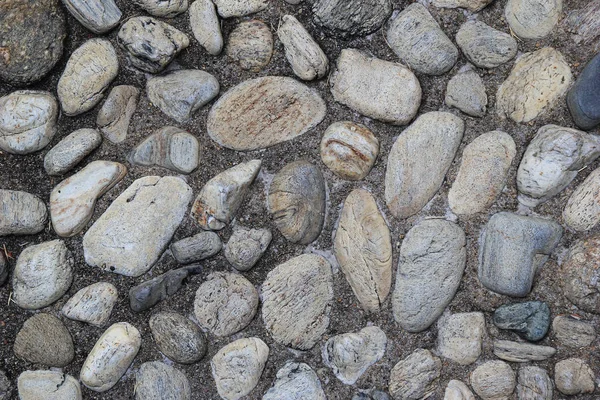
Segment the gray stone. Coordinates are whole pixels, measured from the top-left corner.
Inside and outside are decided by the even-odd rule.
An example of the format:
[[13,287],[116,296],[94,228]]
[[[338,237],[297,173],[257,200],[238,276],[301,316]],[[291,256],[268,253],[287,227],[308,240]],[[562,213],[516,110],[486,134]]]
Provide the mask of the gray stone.
[[593,45],[596,51],[600,50],[600,0],[592,0],[581,4],[582,8],[574,10],[570,10],[563,22],[568,32],[575,33],[571,36],[577,44]]
[[52,315],[44,313],[40,313],[33,316],[26,321],[16,336],[13,349],[16,356],[29,362],[36,364],[42,364],[51,367],[64,367],[70,363],[73,359],[75,354],[73,341],[69,332],[63,323],[57,318]]
[[42,200],[35,195],[20,191],[4,190],[0,189],[0,236],[17,235],[24,235],[35,234],[42,231],[46,227],[46,223],[48,214],[46,206]]
[[187,264],[209,258],[216,254],[221,250],[222,246],[221,240],[217,234],[211,231],[203,231],[193,236],[179,240],[171,244],[170,249],[177,262],[181,264]]
[[546,370],[535,366],[524,366],[519,369],[518,378],[517,390],[518,400],[553,400],[553,383]]
[[481,68],[495,68],[511,60],[516,56],[518,49],[517,41],[511,35],[495,29],[480,21],[474,20],[469,20],[462,25],[456,35],[456,42],[469,61]]
[[41,370],[35,371],[28,370],[21,373],[18,378],[18,392],[20,400],[37,400],[41,399],[48,400],[82,400],[82,395],[80,385],[77,379],[71,376],[58,371]]
[[241,69],[253,72],[258,72],[265,68],[270,61],[273,53],[273,36],[268,26],[263,22],[259,20],[251,20],[242,22],[233,29],[229,35],[228,43],[226,49],[226,53],[229,58],[239,65]]
[[509,0],[506,4],[504,15],[512,31],[518,36],[525,39],[540,39],[550,34],[558,22],[562,12],[563,4],[563,0]]
[[189,46],[189,39],[187,35],[166,23],[151,17],[143,16],[130,18],[122,25],[119,31],[117,38],[120,47],[124,50],[127,57],[131,64],[140,70],[152,73],[158,73],[165,69],[168,64],[184,49]]
[[361,389],[359,393],[354,395],[351,400],[389,400],[391,399],[389,395],[382,391],[374,389],[364,390]]
[[122,142],[126,139],[131,119],[136,109],[140,93],[139,89],[133,86],[125,85],[121,85],[113,87],[97,116],[96,124],[105,137],[107,139],[113,143],[117,144]]
[[[3,252],[0,252],[0,287],[3,286],[7,279],[9,274],[9,266],[5,256]],[[0,400],[3,400],[1,396]]]
[[12,298],[19,307],[31,310],[41,309],[53,303],[64,295],[71,285],[73,278],[73,271],[74,259],[62,240],[53,240],[36,245],[32,245],[24,249],[19,256],[12,277],[13,294]]
[[584,360],[577,358],[571,358],[558,362],[555,366],[555,381],[556,387],[562,394],[569,395],[575,395],[587,393],[592,393],[595,389],[595,375],[593,371]]
[[281,369],[277,371],[276,379],[273,385],[265,394],[261,400],[327,400],[318,376],[306,363],[287,362]]
[[511,330],[516,332],[529,341],[538,341],[544,338],[550,326],[550,310],[546,302],[534,301],[511,304],[506,304],[496,309],[493,315],[493,322],[498,328],[503,329]]
[[460,381],[456,380],[450,380],[445,390],[444,400],[476,400],[473,394],[466,384]]
[[91,31],[97,34],[106,33],[116,26],[120,21],[122,13],[113,0],[62,0],[65,7],[81,24]]
[[220,88],[218,81],[214,76],[204,71],[198,70],[177,70],[164,75],[154,77],[147,82],[147,91],[150,101],[168,116],[179,122],[183,122],[189,120],[194,114],[198,110],[218,95]]
[[581,309],[587,312],[596,313],[600,314],[600,254],[598,250],[600,247],[600,235],[596,234],[586,239],[581,239],[572,244],[565,260],[562,265],[560,279],[562,286],[564,296],[571,302]]
[[494,340],[494,354],[501,359],[512,362],[520,362],[541,361],[546,360],[551,357],[556,353],[556,349],[552,347],[504,340]]
[[468,115],[475,117],[482,117],[486,114],[488,101],[483,81],[479,75],[475,72],[471,70],[470,71],[460,72],[451,79],[448,83],[446,91],[445,100],[446,105],[457,108]]
[[[13,390],[12,385],[10,381],[7,377],[4,371],[0,370],[0,400],[9,400],[11,397]],[[318,399],[321,400],[325,400],[324,398],[322,399]]]
[[93,129],[84,128],[75,131],[64,138],[48,152],[44,158],[44,168],[48,175],[60,175],[64,174],[73,168],[84,158],[88,155],[100,145],[102,141],[102,137],[99,132]]
[[308,244],[317,239],[323,229],[326,207],[326,194],[325,181],[319,168],[306,161],[297,161],[288,164],[281,169],[274,177],[269,188],[268,197],[268,209],[276,226],[286,239],[294,243]]
[[80,290],[68,300],[62,308],[62,314],[69,319],[88,323],[98,327],[102,327],[106,325],[118,298],[118,293],[117,289],[113,284],[106,282],[97,282]]
[[480,396],[483,400],[508,400],[514,391],[516,384],[516,376],[510,365],[502,361],[495,360],[479,365],[470,375],[470,379],[471,385],[476,394]]
[[155,342],[159,350],[170,359],[176,362],[184,364],[192,364],[198,362],[207,353],[207,341],[205,335],[197,325],[189,319],[182,315],[174,312],[159,312],[151,317],[149,321],[149,325]]
[[473,12],[478,12],[495,0],[432,0],[432,4],[436,7],[445,8],[463,8]]
[[240,17],[259,12],[265,10],[268,5],[268,0],[213,0],[217,8],[219,15],[224,18],[236,17]]
[[220,54],[223,48],[223,38],[220,23],[217,15],[216,8],[212,0],[195,0],[189,8],[189,14],[190,26],[194,36],[201,46],[205,48],[208,53],[215,56]]
[[335,100],[368,117],[396,125],[404,125],[411,121],[417,113],[421,102],[422,92],[420,84],[414,73],[403,65],[367,56],[355,49],[343,49],[338,59],[336,68],[330,76],[331,91]]
[[150,14],[154,16],[160,17],[171,18],[176,16],[188,10],[189,3],[188,0],[134,0],[134,3],[141,7]]
[[552,329],[556,337],[561,344],[574,348],[581,348],[589,346],[596,338],[596,332],[593,324],[575,318],[571,316],[558,316],[553,320]]
[[478,274],[480,282],[488,289],[497,293],[517,297],[525,297],[531,290],[535,274],[544,264],[562,237],[562,227],[553,221],[536,217],[523,216],[506,212],[501,212],[492,216],[484,229],[480,245]]
[[600,167],[590,173],[586,179],[574,190],[567,202],[562,214],[564,223],[573,230],[581,232],[590,230],[600,222]]
[[412,400],[425,399],[432,395],[436,388],[438,379],[441,373],[442,364],[440,359],[432,354],[429,350],[421,349],[417,349],[408,356],[396,364],[391,371],[389,386],[390,393],[394,400]]
[[177,369],[164,363],[157,361],[143,363],[136,374],[135,395],[135,400],[190,400],[192,397],[190,384],[185,374]]
[[440,355],[453,361],[461,365],[468,365],[474,363],[481,356],[483,339],[486,332],[485,327],[485,318],[482,312],[472,312],[470,313],[459,313],[441,317],[438,323],[438,351]]
[[388,18],[392,11],[392,2],[389,0],[317,0],[313,5],[313,18],[317,24],[332,31],[337,36],[343,39],[347,39],[354,36],[364,36],[379,29]]
[[198,167],[199,157],[199,144],[197,138],[189,133],[176,127],[168,126],[158,130],[153,134],[149,136],[132,150],[128,158],[132,164],[151,167],[152,166],[157,166],[169,169],[184,174],[189,174]]
[[266,229],[250,229],[240,226],[236,226],[230,239],[225,247],[224,254],[226,258],[233,267],[240,271],[248,271],[254,266],[266,251],[271,241],[272,237],[270,230]]
[[567,104],[572,117],[576,125],[585,130],[590,130],[600,126],[600,101],[597,99],[600,92],[600,55],[597,55],[589,61],[573,86],[569,91],[567,97]]

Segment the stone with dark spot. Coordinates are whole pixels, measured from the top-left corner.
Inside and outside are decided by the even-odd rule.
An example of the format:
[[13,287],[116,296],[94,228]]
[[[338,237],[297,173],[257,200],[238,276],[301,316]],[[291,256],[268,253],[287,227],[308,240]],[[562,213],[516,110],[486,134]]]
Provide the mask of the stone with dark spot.
[[389,0],[317,0],[312,7],[314,21],[319,25],[330,30],[337,36],[343,39],[348,39],[354,36],[363,36],[378,30],[392,13],[392,2]]
[[574,121],[580,128],[587,130],[593,129],[600,125],[600,54],[597,54],[586,66],[571,89],[569,91],[567,97],[567,103]]
[[511,330],[516,332],[529,341],[538,341],[544,338],[550,326],[550,310],[548,306],[545,302],[537,301],[530,301],[532,302],[519,303],[501,306],[494,312],[493,321],[497,328]]
[[14,343],[14,352],[17,357],[24,359],[32,363],[45,365],[49,367],[64,367],[70,363],[73,359],[75,354],[73,341],[69,332],[65,326],[59,319],[52,315],[45,313],[41,313],[33,316],[26,321],[16,337]]
[[189,319],[182,315],[174,312],[159,312],[151,317],[149,321],[149,325],[155,342],[159,350],[170,359],[176,362],[186,364],[192,364],[198,362],[205,354],[207,350],[207,341],[205,335],[197,325]]

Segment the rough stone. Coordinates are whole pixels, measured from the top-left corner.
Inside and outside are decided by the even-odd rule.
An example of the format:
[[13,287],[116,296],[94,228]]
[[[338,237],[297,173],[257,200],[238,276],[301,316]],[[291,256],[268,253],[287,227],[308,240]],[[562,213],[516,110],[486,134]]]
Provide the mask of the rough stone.
[[37,400],[41,399],[48,400],[82,400],[82,395],[80,385],[77,379],[71,376],[58,371],[41,370],[37,371],[28,370],[21,373],[18,378],[18,392],[20,400]]
[[481,356],[483,339],[485,332],[485,318],[482,312],[472,312],[470,313],[459,313],[447,316],[443,316],[438,323],[438,351],[440,355],[453,361],[461,365],[468,365],[474,363]]
[[421,349],[417,349],[408,356],[396,364],[391,371],[389,386],[390,393],[394,400],[415,400],[427,398],[433,394],[436,388],[438,379],[441,373],[442,365],[441,360],[433,355],[429,350]]
[[265,68],[271,59],[273,52],[273,36],[268,26],[263,22],[259,20],[251,20],[242,22],[233,29],[229,35],[228,43],[226,49],[227,56],[240,66],[241,69],[253,72],[258,72]]
[[134,3],[142,8],[151,15],[159,17],[172,18],[188,10],[189,4],[188,0],[134,0]]
[[179,240],[171,244],[170,249],[177,262],[181,264],[187,264],[205,259],[211,257],[219,252],[223,246],[220,238],[216,233],[209,231],[203,231],[193,236]]
[[240,226],[236,226],[231,237],[225,247],[224,254],[230,264],[239,271],[248,271],[255,265],[265,252],[271,241],[272,237],[270,230],[266,229],[250,229]]
[[379,29],[392,13],[392,2],[389,0],[317,0],[313,5],[312,12],[316,24],[321,26],[330,30],[337,36],[343,39],[347,39],[354,36],[364,36]]
[[541,361],[546,360],[551,357],[556,353],[556,349],[548,346],[543,346],[504,340],[494,340],[494,354],[501,359],[512,362],[520,362]]
[[135,400],[190,400],[192,397],[190,384],[185,374],[177,369],[164,363],[157,361],[143,363],[136,374],[135,395]]
[[265,394],[261,400],[326,400],[326,397],[317,374],[305,363],[288,362],[277,372],[276,379],[273,385]]
[[493,315],[493,322],[498,328],[510,330],[514,331],[527,340],[532,341],[539,341],[545,337],[548,331],[550,324],[550,310],[548,306],[545,302],[537,301],[531,301],[522,303],[506,304],[496,309]]
[[460,381],[456,380],[450,380],[445,390],[444,400],[475,400],[475,397],[467,385]]
[[555,380],[556,388],[562,393],[566,395],[575,395],[587,393],[592,393],[595,389],[595,375],[593,371],[584,360],[577,358],[571,358],[558,362],[555,366]]
[[463,8],[473,12],[478,12],[495,0],[433,0],[432,3],[435,7],[446,8]]
[[106,325],[118,298],[118,293],[117,289],[113,284],[106,282],[97,282],[80,290],[68,300],[62,308],[62,314],[69,319],[88,323],[98,327],[102,327]]
[[99,34],[106,33],[115,27],[121,21],[122,13],[113,0],[61,0],[65,7],[81,24],[94,33]]
[[572,244],[566,258],[562,264],[560,281],[561,281],[564,295],[568,300],[584,311],[600,314],[600,235],[595,235],[585,239],[581,239]]
[[592,0],[582,4],[582,8],[575,10],[571,10],[563,20],[563,24],[565,27],[567,32],[573,33],[572,37],[576,44],[595,45],[595,51],[600,51],[600,0]]
[[129,156],[129,161],[133,164],[144,166],[157,166],[169,169],[184,174],[189,174],[198,167],[199,157],[199,144],[197,138],[189,133],[176,127],[168,126],[158,130],[153,134],[149,136],[132,150]]
[[262,11],[266,9],[268,5],[268,0],[213,0],[217,8],[219,15],[224,18],[237,17],[241,17]]
[[510,365],[502,361],[495,360],[479,365],[470,375],[470,380],[473,390],[484,400],[508,400],[514,391],[516,383],[516,376]]
[[562,12],[563,4],[563,0],[509,0],[506,4],[504,15],[512,31],[518,36],[525,39],[540,39],[550,34],[558,22]]
[[119,85],[112,88],[97,116],[96,124],[106,139],[116,144],[123,142],[126,139],[131,119],[136,109],[140,93],[139,89],[133,86],[125,85]]
[[26,235],[38,233],[45,229],[48,214],[46,206],[42,200],[35,195],[20,191],[4,190],[0,189],[0,237],[11,235]]
[[457,108],[468,115],[475,117],[482,117],[486,114],[488,101],[482,78],[476,72],[469,70],[470,71],[460,72],[452,78],[448,83],[446,91],[445,100],[446,105]]
[[102,137],[99,132],[93,129],[84,128],[75,131],[64,138],[48,152],[44,158],[44,168],[48,175],[63,175],[74,167],[84,158],[88,155],[100,145],[102,141]]
[[596,332],[593,324],[575,318],[570,316],[558,316],[553,320],[552,329],[556,337],[560,343],[566,346],[574,348],[581,348],[589,346],[596,338]]
[[189,8],[189,14],[190,26],[194,36],[201,46],[210,54],[214,56],[219,55],[223,48],[223,37],[221,32],[221,28],[214,3],[210,0],[195,0]]
[[588,63],[567,95],[567,103],[571,114],[577,126],[583,129],[588,130],[593,129],[600,125],[600,100],[598,100],[600,93],[600,54],[598,54]]
[[495,29],[480,21],[475,20],[471,20],[464,23],[460,28],[456,35],[456,42],[469,61],[481,68],[495,68],[511,60],[516,56],[518,49],[518,45],[516,39],[509,34]]
[[16,336],[13,349],[16,356],[29,362],[36,364],[42,364],[51,367],[66,367],[73,359],[75,354],[73,341],[69,332],[63,323],[57,318],[52,315],[45,313],[41,313],[33,316],[26,321]]
[[600,221],[600,167],[590,173],[586,179],[574,190],[567,202],[562,214],[564,223],[570,228],[580,232],[589,230],[596,226]]
[[182,315],[174,312],[159,312],[151,317],[149,321],[149,325],[155,342],[159,350],[170,359],[176,362],[184,364],[192,364],[198,362],[207,353],[207,341],[205,335],[197,325],[189,319]]
[[553,384],[546,370],[535,366],[524,366],[519,369],[518,377],[517,392],[518,400],[553,400]]

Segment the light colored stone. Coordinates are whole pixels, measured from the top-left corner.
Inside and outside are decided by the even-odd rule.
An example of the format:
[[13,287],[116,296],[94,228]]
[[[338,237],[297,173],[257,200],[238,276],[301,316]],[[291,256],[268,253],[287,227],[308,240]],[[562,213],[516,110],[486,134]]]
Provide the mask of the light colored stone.
[[516,384],[516,376],[510,365],[502,361],[495,360],[479,365],[470,375],[470,380],[473,390],[484,400],[508,400],[514,391]]
[[155,342],[159,350],[167,357],[176,362],[186,364],[192,364],[198,362],[205,354],[207,350],[207,341],[205,335],[197,325],[185,316],[174,312],[159,312],[151,317],[149,321],[149,325]]
[[468,365],[474,363],[481,356],[483,339],[486,332],[485,327],[485,318],[482,312],[472,312],[470,313],[459,313],[441,317],[438,323],[438,351],[440,355],[453,361],[461,365]]
[[501,359],[512,362],[519,362],[542,361],[552,357],[556,352],[555,348],[547,346],[533,345],[534,344],[516,342],[504,340],[494,340],[494,354]]
[[71,376],[58,371],[41,370],[35,371],[28,370],[21,373],[18,378],[18,392],[20,400],[82,400],[82,395],[80,385],[77,379]]
[[590,173],[586,179],[574,190],[567,202],[562,214],[565,224],[572,229],[580,232],[589,230],[596,226],[600,221],[600,167]]
[[596,332],[593,324],[575,318],[570,316],[558,316],[553,320],[552,329],[556,337],[560,343],[569,347],[578,348],[588,347],[596,338]]
[[596,234],[586,239],[581,239],[572,244],[566,258],[562,264],[560,280],[562,284],[563,292],[564,296],[571,302],[584,311],[594,313],[600,314],[600,235]]
[[418,349],[396,364],[391,371],[389,385],[389,391],[394,400],[412,400],[425,399],[432,395],[435,391],[442,367],[441,360],[433,355],[429,350],[422,349]]
[[113,284],[106,282],[97,282],[80,290],[68,300],[62,308],[62,314],[66,317],[73,320],[85,322],[93,325],[99,327],[105,326],[109,319],[118,298],[118,293],[117,289]]
[[267,8],[268,4],[268,0],[213,0],[217,8],[219,15],[224,18],[236,17],[240,17],[259,12]]
[[468,115],[475,117],[482,117],[486,114],[488,101],[482,78],[476,72],[469,70],[470,71],[460,72],[449,80],[447,87],[445,98],[446,105],[457,108]]
[[42,200],[36,196],[27,192],[7,190],[0,189],[0,237],[11,235],[24,235],[35,234],[45,229],[48,214],[46,206]]
[[44,313],[40,313],[34,315],[25,322],[14,340],[13,352],[19,358],[31,363],[45,365],[49,367],[64,367],[71,363],[75,355],[73,340],[69,332],[63,323],[56,317],[50,314]]
[[220,54],[223,48],[223,38],[220,23],[217,15],[216,8],[212,0],[195,0],[189,8],[189,14],[190,26],[194,36],[201,46],[205,48],[208,53],[215,56]]
[[277,34],[284,47],[286,57],[292,68],[295,75],[304,80],[320,79],[327,74],[329,67],[329,62],[327,57],[319,45],[299,21],[293,15],[285,15],[282,19],[282,24],[278,27]]
[[189,133],[176,127],[168,126],[158,130],[153,134],[149,136],[132,150],[129,156],[129,161],[133,164],[150,167],[157,166],[169,169],[184,174],[189,174],[198,167],[199,157],[199,144],[197,138]]
[[141,7],[151,15],[159,17],[171,18],[176,16],[188,10],[189,3],[188,0],[134,0],[134,3]]
[[555,383],[557,388],[562,394],[569,395],[575,395],[587,393],[592,393],[595,389],[595,375],[593,371],[584,360],[577,358],[571,358],[558,362],[555,366]]
[[123,14],[113,0],[62,0],[62,2],[70,13],[83,25],[92,32],[98,34],[106,33],[116,26],[120,21]]
[[519,400],[553,400],[553,383],[545,369],[534,366],[524,366],[519,369],[518,377],[517,394]]
[[100,145],[102,141],[102,137],[99,132],[93,129],[88,129],[84,128],[74,132],[64,138],[48,152],[44,158],[44,168],[49,175],[63,175],[74,167],[84,158]]
[[273,385],[265,394],[261,400],[326,400],[326,396],[323,390],[318,376],[307,364],[303,363],[288,362],[277,372],[276,379]]
[[509,0],[506,4],[504,15],[512,31],[518,36],[525,39],[540,39],[550,34],[558,22],[562,12],[563,4],[563,0]]
[[325,28],[341,39],[349,39],[354,36],[364,36],[377,30],[381,27],[388,18],[392,12],[392,1],[388,0],[318,0],[313,3],[312,9],[314,21],[319,25]]
[[435,7],[446,8],[463,8],[473,12],[478,12],[495,0],[433,0],[432,3]]
[[143,363],[136,374],[135,395],[135,400],[190,400],[192,397],[190,384],[185,374],[177,369],[164,363],[157,361]]
[[240,271],[248,271],[255,265],[262,256],[271,242],[272,235],[269,229],[248,229],[241,226],[236,226],[230,239],[225,247],[224,254],[229,263],[235,268]]
[[117,144],[122,142],[126,139],[131,119],[136,109],[140,93],[139,89],[133,86],[125,85],[121,85],[113,87],[97,116],[96,124],[105,137],[107,139],[113,143]]
[[495,68],[511,60],[516,56],[518,49],[517,40],[507,33],[495,29],[491,27],[483,22],[475,20],[469,20],[462,25],[456,35],[456,42],[469,61],[481,68]]
[[205,259],[211,257],[216,254],[221,250],[222,246],[221,240],[217,234],[211,231],[203,231],[193,236],[179,240],[171,244],[170,248],[174,258],[181,264],[187,264]]
[[577,44],[590,44],[595,45],[595,49],[596,51],[600,50],[600,0],[590,0],[592,1],[582,3],[583,8],[570,11],[563,21],[567,29],[566,30],[572,33],[574,32],[573,39]]
[[444,400],[476,400],[473,394],[466,384],[460,381],[456,380],[450,380],[445,390]]
[[265,68],[271,59],[273,52],[273,36],[268,26],[263,22],[259,20],[251,20],[242,22],[233,29],[229,35],[226,51],[227,56],[236,63],[244,70],[248,70],[252,72],[258,72]]

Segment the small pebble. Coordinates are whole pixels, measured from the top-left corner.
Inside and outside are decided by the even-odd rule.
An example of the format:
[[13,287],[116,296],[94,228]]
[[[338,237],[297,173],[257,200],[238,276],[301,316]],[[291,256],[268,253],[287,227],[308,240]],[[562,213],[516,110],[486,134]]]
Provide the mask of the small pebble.
[[116,26],[121,21],[122,13],[116,4],[114,0],[61,0],[65,7],[81,24],[94,33],[99,34],[106,33]]
[[517,389],[518,400],[553,400],[553,383],[546,370],[543,369],[536,366],[524,366],[519,368]]
[[62,175],[73,168],[100,145],[102,141],[102,137],[99,132],[93,129],[84,128],[75,131],[64,138],[49,151],[44,158],[44,169],[48,175]]
[[64,367],[71,363],[75,355],[74,345],[70,333],[62,322],[54,316],[46,313],[40,313],[33,316],[25,321],[21,329],[16,336],[13,349],[16,356],[29,362],[36,364],[42,364],[49,367]]
[[556,337],[560,343],[566,346],[574,348],[581,348],[589,346],[596,338],[596,332],[592,323],[584,321],[568,316],[558,316],[553,320],[552,329]]
[[483,81],[479,75],[473,71],[460,72],[449,80],[447,87],[445,98],[446,105],[457,108],[466,114],[475,117],[482,117],[486,115],[488,100]]
[[157,361],[143,363],[136,374],[135,395],[135,400],[190,400],[192,397],[190,384],[185,374],[177,369],[164,363]]
[[514,362],[544,361],[555,355],[557,349],[547,346],[535,345],[527,343],[516,342],[504,340],[494,340],[494,354],[499,358],[507,361]]
[[570,358],[556,363],[554,376],[556,387],[562,394],[569,395],[577,395],[587,393],[592,393],[595,389],[595,375],[593,371],[584,360],[577,358]]
[[480,357],[482,350],[483,338],[486,332],[485,325],[485,318],[482,312],[473,312],[469,313],[459,313],[441,317],[438,323],[438,344],[437,348],[440,355],[453,361],[461,365],[468,365],[474,363]]
[[119,85],[112,88],[97,116],[96,124],[106,139],[113,143],[117,144],[123,142],[127,136],[131,119],[136,109],[140,93],[139,89],[133,86],[125,85]]
[[538,341],[544,338],[548,331],[550,324],[550,310],[547,303],[539,301],[531,301],[522,303],[506,304],[496,309],[493,315],[493,322],[498,328],[510,330],[514,331],[524,338],[530,341]]
[[187,264],[209,258],[216,254],[221,250],[222,246],[221,240],[217,234],[211,231],[203,231],[190,237],[179,240],[171,244],[170,248],[173,255],[179,264]]
[[106,282],[97,282],[80,290],[68,300],[62,308],[62,314],[69,319],[88,323],[97,327],[102,327],[106,325],[110,318],[113,308],[117,301],[118,297],[118,293],[117,289],[113,284]]
[[195,170],[198,166],[199,160],[199,143],[196,137],[191,134],[176,127],[168,126],[157,130],[134,148],[132,150],[128,158],[131,163],[137,165],[150,167],[157,166],[165,168],[184,174],[188,174]]
[[483,400],[490,400],[509,399],[515,388],[516,384],[516,376],[510,365],[502,361],[495,360],[486,362],[478,366],[470,375],[470,379],[471,385],[476,394],[480,396]]
[[230,264],[239,271],[248,271],[256,264],[266,251],[271,241],[272,237],[270,230],[266,229],[250,229],[240,226],[236,226],[230,239],[225,247],[224,254]]
[[518,43],[511,35],[495,29],[480,21],[474,20],[469,20],[462,25],[456,35],[456,42],[469,61],[481,68],[494,68],[506,63],[516,56],[518,49]]
[[142,8],[151,15],[158,17],[172,18],[188,10],[189,3],[188,0],[134,0],[133,2]]
[[205,335],[197,325],[189,319],[180,314],[173,312],[159,312],[151,317],[149,321],[149,325],[155,342],[159,350],[167,357],[176,362],[184,364],[192,364],[198,362],[207,353],[207,341]]
[[27,235],[39,233],[46,227],[48,212],[45,204],[40,198],[32,194],[25,192],[0,189],[0,237],[11,235]]
[[133,287],[129,291],[129,300],[131,309],[136,312],[142,312],[152,307],[161,301],[175,294],[181,287],[184,279],[191,274],[200,273],[201,269],[198,265],[191,265],[187,267],[171,270],[154,278]]
[[248,70],[252,72],[258,72],[266,67],[271,59],[273,52],[273,36],[269,28],[264,22],[257,20],[251,20],[242,22],[231,31],[226,49],[227,56],[240,66],[243,70]]
[[221,26],[217,14],[215,5],[212,0],[195,0],[189,8],[189,14],[190,26],[194,36],[201,46],[210,54],[214,56],[219,55],[223,48],[223,37],[221,31]]
[[318,375],[306,363],[287,362],[281,369],[277,371],[276,379],[273,385],[265,394],[261,400],[326,400],[326,396],[321,385]]
[[58,371],[41,370],[35,371],[28,370],[21,373],[18,378],[17,382],[19,398],[21,400],[82,400],[82,393],[78,380],[71,376]]
[[402,400],[425,399],[432,395],[436,390],[438,378],[440,377],[442,366],[441,360],[433,355],[429,350],[421,349],[417,349],[408,356],[396,364],[391,371],[389,383],[389,391],[394,400]]

